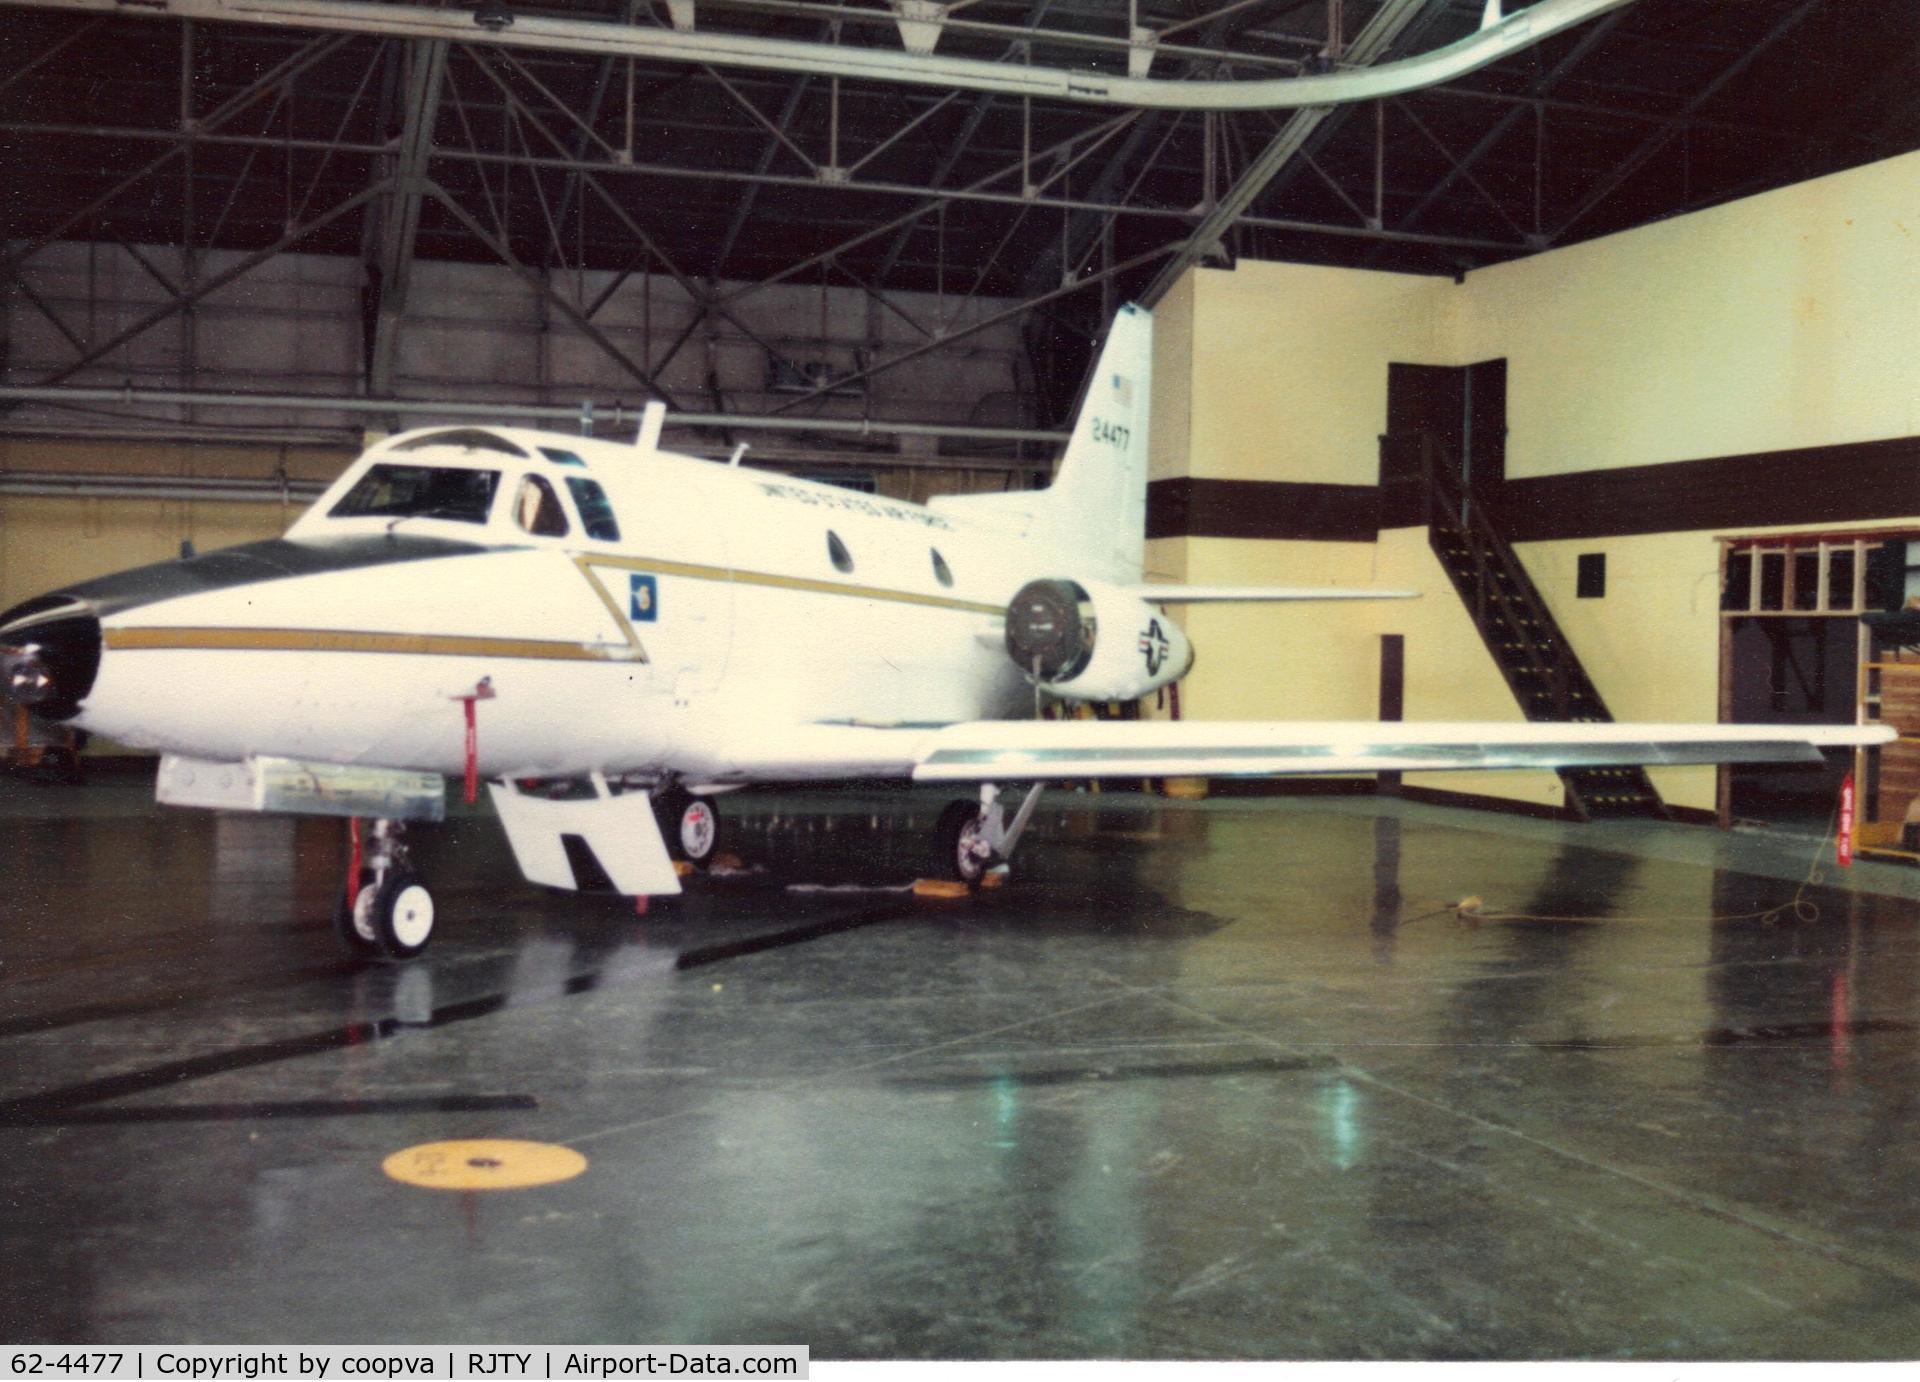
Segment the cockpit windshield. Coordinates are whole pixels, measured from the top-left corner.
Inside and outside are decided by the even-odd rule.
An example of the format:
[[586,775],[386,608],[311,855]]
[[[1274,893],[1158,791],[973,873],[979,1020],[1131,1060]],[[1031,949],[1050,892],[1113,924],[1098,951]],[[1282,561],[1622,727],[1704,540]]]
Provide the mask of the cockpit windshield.
[[331,510],[330,517],[436,518],[476,524],[487,523],[500,476],[499,471],[416,465],[379,464],[372,466]]

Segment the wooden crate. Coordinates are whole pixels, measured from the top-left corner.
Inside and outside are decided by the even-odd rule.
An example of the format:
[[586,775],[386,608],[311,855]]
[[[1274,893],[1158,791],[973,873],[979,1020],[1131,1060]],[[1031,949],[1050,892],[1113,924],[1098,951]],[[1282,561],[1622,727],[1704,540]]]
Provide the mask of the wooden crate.
[[1920,799],[1920,661],[1909,663],[1878,663],[1880,720],[1894,726],[1902,736],[1901,741],[1880,750],[1879,790],[1872,820],[1896,825],[1906,821]]

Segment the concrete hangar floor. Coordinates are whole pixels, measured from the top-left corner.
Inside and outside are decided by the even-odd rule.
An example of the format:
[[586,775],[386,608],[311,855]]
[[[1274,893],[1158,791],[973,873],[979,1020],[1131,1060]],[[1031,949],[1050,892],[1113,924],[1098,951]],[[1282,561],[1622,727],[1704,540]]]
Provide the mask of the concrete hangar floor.
[[[732,843],[750,869],[650,911],[520,885],[491,817],[463,814],[422,848],[447,919],[423,962],[355,967],[337,956],[327,920],[343,854],[338,825],[160,811],[144,778],[107,779],[80,791],[0,783],[5,983],[0,988],[0,1236],[9,1246],[0,1335],[7,1342],[807,1342],[817,1357],[1898,1358],[1920,1354],[1920,885],[1920,875],[1869,865],[1796,894],[1814,844],[1647,824],[1571,827],[1422,805],[1321,797],[1175,804],[1121,795],[1042,815],[1013,887],[956,904],[879,891],[792,891],[794,882],[886,887],[912,878],[941,798],[920,793],[729,798]],[[382,1174],[397,1150],[480,1136],[559,1144],[587,1158],[574,1179],[521,1190],[422,1189]],[[1444,907],[1471,893],[1513,918],[1466,922]]]

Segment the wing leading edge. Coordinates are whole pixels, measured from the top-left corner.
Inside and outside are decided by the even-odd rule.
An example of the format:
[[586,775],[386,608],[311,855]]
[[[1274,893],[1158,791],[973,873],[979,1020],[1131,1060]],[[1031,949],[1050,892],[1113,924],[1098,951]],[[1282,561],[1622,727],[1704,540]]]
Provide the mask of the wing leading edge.
[[1363,588],[1196,585],[1156,583],[1128,585],[1129,592],[1150,603],[1170,604],[1300,602],[1387,599],[1391,600],[1420,598],[1418,591]]
[[929,733],[918,745],[911,776],[920,782],[1176,776],[1277,776],[1369,772],[1820,761],[1820,749],[1882,744],[1897,737],[1887,726],[1729,725],[1598,723],[1217,722],[1117,721],[1005,722],[981,721],[953,725]]

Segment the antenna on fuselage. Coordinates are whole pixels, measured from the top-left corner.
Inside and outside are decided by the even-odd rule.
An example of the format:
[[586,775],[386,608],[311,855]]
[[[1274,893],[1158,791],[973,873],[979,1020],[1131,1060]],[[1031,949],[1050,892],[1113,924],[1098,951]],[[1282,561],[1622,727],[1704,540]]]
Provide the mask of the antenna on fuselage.
[[647,403],[644,407],[635,443],[636,450],[657,451],[667,409],[665,403],[656,400]]
[[748,442],[743,441],[736,444],[728,462],[729,466],[738,466],[750,447]]

